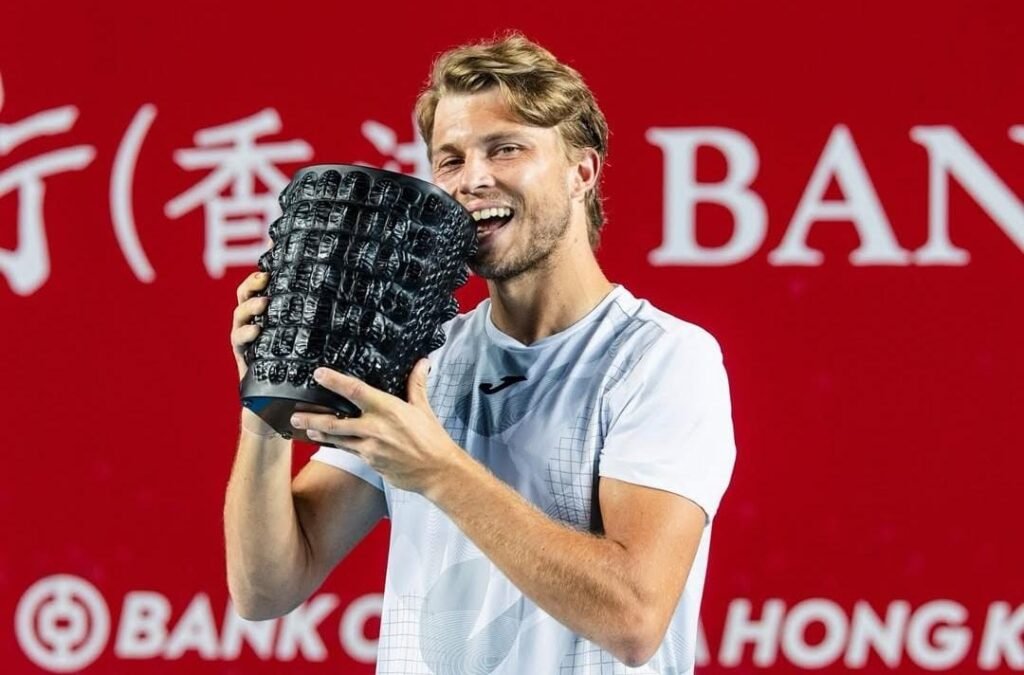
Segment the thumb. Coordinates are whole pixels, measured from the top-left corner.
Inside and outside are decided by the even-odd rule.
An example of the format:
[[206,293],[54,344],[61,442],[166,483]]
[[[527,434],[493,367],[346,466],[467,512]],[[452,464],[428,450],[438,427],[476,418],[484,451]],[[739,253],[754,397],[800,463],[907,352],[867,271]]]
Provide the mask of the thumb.
[[430,408],[427,392],[427,378],[430,368],[430,364],[428,359],[424,358],[418,361],[410,374],[407,385],[408,397],[408,402],[416,406]]

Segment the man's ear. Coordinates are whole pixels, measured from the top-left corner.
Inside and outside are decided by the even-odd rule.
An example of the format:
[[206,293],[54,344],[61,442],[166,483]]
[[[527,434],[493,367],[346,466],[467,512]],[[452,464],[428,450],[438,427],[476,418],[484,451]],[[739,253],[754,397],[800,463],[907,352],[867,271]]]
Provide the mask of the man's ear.
[[573,199],[578,198],[582,200],[585,196],[597,183],[601,167],[601,160],[595,148],[588,148],[577,149],[572,167],[571,186],[571,195]]

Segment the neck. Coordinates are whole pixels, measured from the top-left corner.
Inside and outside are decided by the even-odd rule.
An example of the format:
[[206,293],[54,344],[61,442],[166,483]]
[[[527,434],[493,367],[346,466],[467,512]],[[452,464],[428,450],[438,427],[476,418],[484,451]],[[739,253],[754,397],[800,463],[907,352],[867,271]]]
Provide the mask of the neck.
[[564,330],[585,316],[611,291],[612,287],[600,268],[584,232],[583,237],[575,236],[563,247],[558,247],[537,267],[514,278],[501,281],[487,280],[492,305],[491,316],[494,325],[504,333],[527,345]]

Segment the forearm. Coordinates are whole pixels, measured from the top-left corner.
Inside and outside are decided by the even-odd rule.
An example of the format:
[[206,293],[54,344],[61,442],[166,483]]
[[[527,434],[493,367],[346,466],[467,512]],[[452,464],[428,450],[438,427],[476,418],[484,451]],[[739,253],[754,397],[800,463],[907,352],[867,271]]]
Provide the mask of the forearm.
[[627,663],[643,663],[652,649],[648,635],[659,633],[651,624],[656,620],[649,612],[651,589],[644,589],[637,579],[638,563],[621,544],[603,537],[573,529],[548,517],[467,455],[460,453],[461,458],[437,485],[426,494],[522,592],[565,626],[602,646]]
[[246,431],[243,427],[234,464],[226,493],[224,517],[228,581],[232,597],[239,613],[248,618],[267,618],[284,613],[304,597],[304,580],[307,576],[309,554],[296,514],[291,488],[291,442],[278,436],[262,437]]

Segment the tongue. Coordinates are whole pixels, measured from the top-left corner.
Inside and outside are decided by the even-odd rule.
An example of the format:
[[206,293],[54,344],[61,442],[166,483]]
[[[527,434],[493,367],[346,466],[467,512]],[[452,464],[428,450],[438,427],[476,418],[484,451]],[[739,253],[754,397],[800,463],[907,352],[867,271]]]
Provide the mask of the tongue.
[[477,230],[489,233],[507,224],[511,218],[509,217],[495,217],[476,222]]

